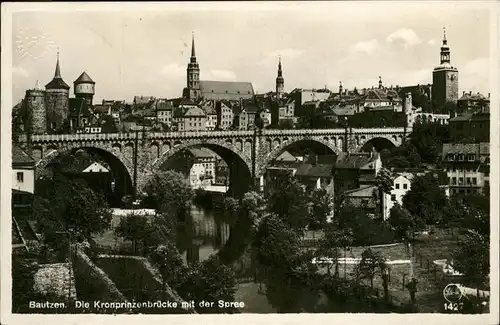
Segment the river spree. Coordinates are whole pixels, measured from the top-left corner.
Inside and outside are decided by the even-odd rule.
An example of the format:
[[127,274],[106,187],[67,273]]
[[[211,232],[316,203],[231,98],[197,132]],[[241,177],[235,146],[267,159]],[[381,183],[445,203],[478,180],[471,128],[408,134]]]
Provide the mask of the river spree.
[[[191,212],[195,230],[195,238],[193,238],[193,243],[198,242],[195,244],[199,245],[199,255],[200,261],[205,260],[212,255],[218,252],[222,245],[228,240],[230,233],[230,226],[226,223],[220,221],[220,216],[215,216],[213,211],[208,210],[198,207],[193,204]],[[183,252],[183,259],[186,259],[186,252]]]

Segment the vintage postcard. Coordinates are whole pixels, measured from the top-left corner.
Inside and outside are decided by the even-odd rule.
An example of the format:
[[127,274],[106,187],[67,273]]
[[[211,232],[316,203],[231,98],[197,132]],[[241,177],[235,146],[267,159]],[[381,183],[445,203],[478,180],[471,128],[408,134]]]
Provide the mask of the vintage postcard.
[[499,3],[478,2],[355,2],[65,3],[2,3],[2,219],[2,324],[82,323],[259,323],[296,324],[305,322],[498,324],[498,94]]

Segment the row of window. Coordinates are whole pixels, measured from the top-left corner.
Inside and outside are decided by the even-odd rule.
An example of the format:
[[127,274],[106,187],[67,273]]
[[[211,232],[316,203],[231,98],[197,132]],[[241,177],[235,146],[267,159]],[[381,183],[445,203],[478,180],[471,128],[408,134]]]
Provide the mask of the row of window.
[[476,155],[472,154],[466,154],[468,155],[460,154],[456,154],[458,155],[453,154],[449,154],[447,157],[448,162],[449,161],[453,161],[457,160],[460,161],[464,161],[464,157],[467,161],[475,161],[476,157]]
[[[464,185],[464,177],[460,177],[456,178],[457,177],[452,177],[450,178],[449,179],[449,184],[454,185]],[[466,177],[466,184],[469,185],[477,185],[477,178],[475,177]],[[451,184],[450,182],[451,180]]]

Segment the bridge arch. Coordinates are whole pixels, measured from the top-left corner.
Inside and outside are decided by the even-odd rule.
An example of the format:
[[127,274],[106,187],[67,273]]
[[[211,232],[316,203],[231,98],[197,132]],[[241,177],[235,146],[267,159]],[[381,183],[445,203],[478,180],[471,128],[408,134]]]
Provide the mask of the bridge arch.
[[268,154],[263,158],[259,168],[257,172],[256,171],[256,176],[259,177],[264,175],[268,166],[286,150],[291,147],[302,144],[302,145],[308,143],[318,146],[318,145],[327,150],[331,154],[338,155],[342,150],[336,146],[335,137],[328,140],[325,138],[303,138],[299,139],[294,139],[286,141],[282,141],[280,145],[274,146]]
[[42,147],[36,147],[40,152],[41,159],[35,164],[35,179],[38,180],[43,176],[43,173],[50,164],[67,155],[75,153],[80,150],[96,155],[103,159],[109,166],[115,182],[115,194],[121,198],[123,195],[132,194],[133,192],[133,186],[132,182],[133,168],[131,162],[122,155],[120,151],[121,146],[117,145],[108,146],[96,144],[76,144],[62,147],[58,147],[56,144],[47,146],[45,153]]
[[373,147],[378,152],[384,149],[391,149],[398,146],[402,143],[403,139],[402,135],[390,135],[386,136],[378,136],[366,139],[361,139],[365,137],[363,136],[357,139],[361,140],[355,144],[358,152],[363,151],[371,151]]
[[[194,140],[176,143],[176,145],[168,150],[163,151],[158,158],[153,161],[151,165],[151,175],[156,172],[163,169],[167,162],[177,154],[191,148],[205,148],[211,150],[223,159],[229,167],[229,176],[230,182],[229,186],[231,193],[237,196],[241,196],[251,188],[253,183],[252,172],[252,167],[251,152],[245,152],[252,149],[254,143],[249,139],[245,140],[241,139],[237,139],[233,144],[226,141],[208,141],[205,139]],[[143,181],[143,185],[147,184],[147,179]]]

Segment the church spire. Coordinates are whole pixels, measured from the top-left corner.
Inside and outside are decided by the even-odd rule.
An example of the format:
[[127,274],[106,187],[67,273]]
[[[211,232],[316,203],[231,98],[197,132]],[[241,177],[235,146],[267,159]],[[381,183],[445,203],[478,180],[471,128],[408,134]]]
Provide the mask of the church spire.
[[279,77],[282,76],[282,67],[281,60],[281,56],[279,56],[278,71],[278,75]]
[[58,48],[57,55],[57,59],[55,73],[54,78],[57,78],[61,79],[60,65],[59,62],[59,50]]
[[379,89],[383,88],[383,85],[381,76],[379,76]]
[[195,44],[194,37],[194,33],[193,31],[192,38],[192,46],[191,53],[191,57],[196,57],[195,52]]
[[281,60],[281,56],[279,56],[278,69],[276,81],[276,90],[277,98],[280,99],[281,99],[282,95],[284,92],[284,79],[282,73],[282,67]]
[[449,64],[451,60],[450,59],[450,49],[447,44],[446,31],[445,27],[443,27],[443,43],[441,48],[440,59],[440,63],[442,64],[447,63]]

